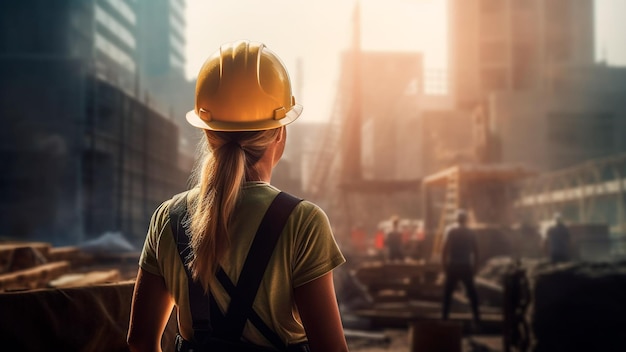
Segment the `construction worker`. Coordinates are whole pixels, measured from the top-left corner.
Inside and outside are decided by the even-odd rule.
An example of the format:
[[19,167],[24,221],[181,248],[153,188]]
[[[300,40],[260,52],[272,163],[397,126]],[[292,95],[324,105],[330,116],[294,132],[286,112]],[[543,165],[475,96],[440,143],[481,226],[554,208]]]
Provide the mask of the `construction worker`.
[[448,319],[449,312],[452,295],[458,282],[461,281],[465,287],[466,294],[470,300],[474,321],[477,325],[480,320],[478,297],[474,282],[474,275],[477,270],[478,260],[478,251],[476,237],[474,233],[467,225],[467,213],[463,210],[458,210],[456,216],[456,223],[448,228],[445,234],[442,255],[442,260],[445,276],[444,292],[442,312],[442,317],[444,320]]
[[385,243],[385,233],[383,228],[382,225],[379,225],[378,229],[374,236],[374,247],[376,252],[379,253],[384,253]]
[[570,234],[568,229],[564,224],[560,213],[555,213],[553,220],[553,224],[548,228],[544,242],[544,249],[550,261],[553,263],[565,262],[571,260],[570,249]]
[[392,262],[396,261],[400,261],[404,260],[404,256],[403,235],[399,228],[399,217],[393,216],[391,219],[392,230],[386,235],[385,243],[387,247],[388,253],[388,261]]
[[367,236],[360,223],[352,227],[351,233],[351,246],[354,254],[359,255],[363,255],[366,251],[366,244]]
[[413,234],[411,241],[411,250],[413,259],[417,260],[422,259],[423,253],[422,254],[423,248],[423,244],[425,240],[425,233],[423,225],[424,224],[418,223]]
[[347,347],[334,291],[332,270],[345,261],[334,238],[327,216],[318,206],[281,192],[270,184],[273,168],[280,161],[285,145],[286,125],[297,119],[303,109],[293,98],[288,73],[279,58],[261,43],[238,41],[225,44],[202,65],[196,84],[195,109],[186,115],[188,122],[204,131],[204,156],[196,177],[196,187],[162,203],[153,215],[143,249],[132,302],[128,341],[131,351],[161,351],[161,338],[174,306],[178,323],[175,351],[346,351]]

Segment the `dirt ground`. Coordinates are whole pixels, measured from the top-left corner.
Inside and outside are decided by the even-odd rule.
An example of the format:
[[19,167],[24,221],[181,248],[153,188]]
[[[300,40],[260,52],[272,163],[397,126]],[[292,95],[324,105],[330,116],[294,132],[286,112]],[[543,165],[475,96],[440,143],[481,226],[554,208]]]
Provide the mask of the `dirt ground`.
[[[386,342],[384,339],[348,338],[348,343],[350,351],[355,352],[412,352],[408,329],[390,329],[375,333],[377,338],[384,334],[389,338]],[[474,335],[463,337],[462,346],[462,352],[498,352],[503,351],[502,340],[501,336],[493,335]]]

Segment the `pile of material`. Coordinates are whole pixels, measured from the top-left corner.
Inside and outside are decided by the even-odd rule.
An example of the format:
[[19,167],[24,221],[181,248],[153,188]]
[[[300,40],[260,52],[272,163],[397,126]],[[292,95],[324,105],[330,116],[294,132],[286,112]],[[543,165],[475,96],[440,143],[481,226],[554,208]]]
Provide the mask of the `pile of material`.
[[22,291],[43,288],[62,288],[82,286],[114,282],[131,278],[129,273],[120,271],[126,266],[132,266],[131,272],[136,272],[138,253],[102,254],[86,252],[77,247],[52,247],[50,243],[40,242],[10,242],[0,242],[0,292]]
[[[615,262],[611,263],[572,263],[553,265],[544,263],[522,269],[516,280],[507,281],[506,293],[507,309],[514,313],[509,314],[506,324],[508,328],[507,337],[517,351],[623,351],[626,344],[626,262]],[[510,298],[517,298],[518,302],[526,301],[525,308],[520,310],[520,305],[511,304]],[[515,316],[519,317],[518,321],[514,321]]]
[[428,300],[439,300],[441,296],[441,288],[437,281],[440,269],[438,265],[411,262],[395,263],[373,262],[365,263],[355,270],[355,277],[367,290],[369,295],[376,302],[405,302],[409,300],[421,299]]
[[[510,257],[504,256],[490,258],[480,270],[475,278],[476,287],[481,304],[493,307],[502,307],[503,302],[504,284],[506,277],[516,266],[518,261],[523,266],[535,266],[539,261],[538,259],[526,258],[520,260],[516,260]],[[463,295],[456,294],[455,298],[463,302],[467,302],[467,298]]]
[[[91,243],[84,247],[54,247],[48,242],[0,242],[0,330],[1,350],[29,351],[127,351],[126,340],[134,282],[132,280],[137,272],[138,253],[126,251],[110,251],[110,246],[103,252],[102,246]],[[173,351],[175,327],[175,320],[171,318],[164,340],[165,351]]]

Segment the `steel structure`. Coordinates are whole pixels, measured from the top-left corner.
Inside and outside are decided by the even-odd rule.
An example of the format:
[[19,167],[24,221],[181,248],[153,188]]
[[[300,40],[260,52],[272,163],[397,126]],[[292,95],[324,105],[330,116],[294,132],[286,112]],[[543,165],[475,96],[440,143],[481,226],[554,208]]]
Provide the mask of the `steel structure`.
[[604,158],[591,160],[581,164],[521,181],[517,185],[519,197],[515,203],[515,207],[522,216],[529,220],[539,221],[549,219],[556,212],[561,212],[567,220],[582,223],[589,223],[598,222],[610,224],[612,233],[624,235],[626,216],[625,212],[626,206],[626,153]]

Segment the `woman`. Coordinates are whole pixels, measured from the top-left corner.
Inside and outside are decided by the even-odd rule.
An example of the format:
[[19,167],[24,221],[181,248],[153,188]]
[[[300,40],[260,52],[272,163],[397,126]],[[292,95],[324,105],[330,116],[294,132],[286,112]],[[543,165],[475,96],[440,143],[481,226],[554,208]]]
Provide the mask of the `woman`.
[[[283,194],[270,184],[272,170],[282,156],[286,138],[286,125],[296,120],[302,110],[291,94],[291,86],[286,69],[277,56],[260,43],[241,41],[224,45],[205,62],[198,75],[195,109],[187,114],[188,122],[203,130],[207,147],[202,167],[198,170],[197,187],[163,203],[153,215],[141,257],[132,304],[128,341],[132,351],[161,351],[161,338],[173,306],[177,308],[178,325],[177,350],[244,350],[347,351],[333,286],[332,270],[345,261],[333,237],[327,217],[319,207],[307,201],[293,202],[291,211],[282,210],[285,215],[285,224],[277,230],[276,244],[270,247],[265,265],[251,299],[251,309],[241,308],[232,302],[246,301],[241,297],[249,294],[240,288],[248,284],[246,266],[261,267],[245,264],[250,253],[258,253],[254,238],[266,244],[269,234],[262,231],[265,216],[273,219],[268,208]],[[232,331],[228,315],[243,310],[240,333]],[[196,293],[207,294],[204,299],[194,300]]]

